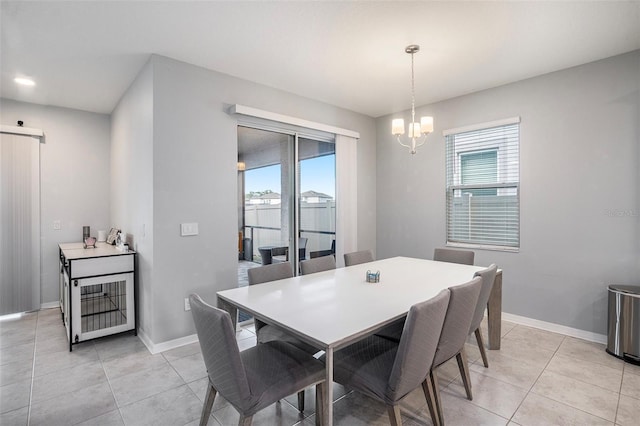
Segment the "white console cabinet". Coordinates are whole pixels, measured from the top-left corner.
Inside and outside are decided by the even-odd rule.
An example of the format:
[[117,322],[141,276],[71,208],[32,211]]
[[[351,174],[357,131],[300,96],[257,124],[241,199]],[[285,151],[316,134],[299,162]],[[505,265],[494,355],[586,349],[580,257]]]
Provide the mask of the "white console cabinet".
[[135,251],[124,252],[104,243],[98,243],[97,247],[85,249],[82,243],[59,244],[60,264],[60,305],[63,321],[66,328],[70,351],[75,343],[126,331],[137,330],[135,285]]

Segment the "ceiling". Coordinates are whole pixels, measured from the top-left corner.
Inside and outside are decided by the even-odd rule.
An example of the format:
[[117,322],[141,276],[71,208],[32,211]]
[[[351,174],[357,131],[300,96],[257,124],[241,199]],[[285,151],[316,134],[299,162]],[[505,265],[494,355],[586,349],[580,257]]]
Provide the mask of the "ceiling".
[[[415,57],[417,106],[443,100],[627,52],[640,48],[640,1],[471,2],[368,2],[180,1],[37,1],[0,2],[1,51],[0,56],[0,97],[28,102],[66,107],[109,114],[152,53],[162,55],[376,117],[410,108],[410,56],[403,52],[406,45],[419,43],[421,50]],[[28,88],[14,84],[14,76],[32,76],[37,86]]]

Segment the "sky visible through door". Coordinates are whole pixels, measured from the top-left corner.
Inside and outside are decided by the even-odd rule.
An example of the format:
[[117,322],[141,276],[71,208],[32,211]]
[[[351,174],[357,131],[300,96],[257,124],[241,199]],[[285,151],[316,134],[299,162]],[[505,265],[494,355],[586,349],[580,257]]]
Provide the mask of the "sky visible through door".
[[[326,194],[335,199],[335,154],[331,154],[300,161],[301,176],[300,181],[300,192],[314,191]],[[269,190],[273,192],[280,192],[281,178],[280,164],[275,165],[258,168],[246,171],[245,191],[246,195],[252,192],[259,193]]]

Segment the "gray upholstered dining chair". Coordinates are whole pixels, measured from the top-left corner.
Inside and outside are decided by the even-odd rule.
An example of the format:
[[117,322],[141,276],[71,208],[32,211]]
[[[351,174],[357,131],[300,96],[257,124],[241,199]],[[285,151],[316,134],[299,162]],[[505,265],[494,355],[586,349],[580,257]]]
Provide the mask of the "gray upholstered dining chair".
[[301,274],[304,275],[320,272],[328,270],[335,269],[336,267],[335,257],[332,255],[328,255],[307,260],[300,262]]
[[442,403],[440,397],[436,369],[455,356],[461,375],[468,400],[472,400],[471,384],[466,354],[464,350],[464,346],[469,333],[468,332],[482,286],[482,278],[477,276],[467,283],[449,288],[450,294],[450,300],[439,341],[429,378],[433,387],[439,423],[444,425],[444,417],[442,411]]
[[[281,262],[248,269],[247,272],[249,286],[277,280],[289,278],[293,277],[292,267],[290,262]],[[259,320],[254,318],[254,324],[257,337],[257,342],[261,343],[262,341],[275,340],[279,339],[261,339],[261,335],[266,337],[267,333],[267,329],[272,327]]]
[[488,361],[485,349],[480,325],[484,316],[484,312],[488,302],[497,271],[497,266],[493,264],[486,269],[476,272],[474,276],[480,276],[482,279],[482,286],[470,327],[469,334],[475,333],[476,340],[480,351],[484,366],[488,367]]
[[[318,349],[298,339],[280,328],[267,324],[254,317],[254,325],[258,344],[265,343],[271,341],[285,341],[312,355],[318,352]],[[290,262],[283,262],[251,268],[247,270],[249,285],[253,285],[293,277],[292,267]],[[304,389],[298,393],[298,407],[301,412],[305,409]]]
[[326,250],[322,250],[312,251],[308,254],[310,254],[310,258],[315,258],[330,255],[334,255],[335,257],[335,246],[336,242],[334,238],[331,244],[331,248]]
[[[289,252],[289,247],[279,247],[272,250],[272,259],[273,263],[290,261]],[[299,260],[301,261],[306,259],[306,249],[308,238],[304,237],[300,237],[298,240],[298,244]]]
[[[257,339],[257,343],[264,343],[270,341],[277,340],[286,341],[311,354],[316,354],[319,350],[303,342],[279,328],[266,324],[258,319],[254,319],[254,323]],[[249,285],[253,285],[293,277],[292,267],[290,262],[283,262],[252,268],[247,270]]]
[[402,335],[399,343],[373,335],[368,337],[334,353],[334,380],[349,388],[353,388],[369,396],[386,404],[391,425],[402,425],[399,402],[412,391],[421,386],[427,400],[433,423],[437,425],[437,416],[434,393],[430,382],[427,378],[433,362],[449,301],[450,294],[449,290],[444,290],[433,298],[410,307]]
[[293,277],[293,270],[290,262],[283,262],[281,263],[277,263],[251,268],[247,270],[249,286],[250,285],[258,284]]
[[434,253],[433,260],[438,261],[470,265],[474,265],[474,252],[469,250],[461,250],[445,248],[435,248]]
[[344,258],[345,266],[349,266],[375,261],[372,250],[364,250],[360,251],[348,253],[344,253]]
[[206,304],[197,294],[191,294],[190,299],[192,313],[209,380],[200,421],[200,425],[207,425],[214,400],[219,392],[240,414],[239,426],[249,426],[255,413],[283,398],[309,386],[317,385],[316,400],[317,406],[321,408],[324,391],[325,365],[312,356],[285,342],[270,342],[256,346],[240,352],[238,348],[234,329],[230,316],[227,312]]

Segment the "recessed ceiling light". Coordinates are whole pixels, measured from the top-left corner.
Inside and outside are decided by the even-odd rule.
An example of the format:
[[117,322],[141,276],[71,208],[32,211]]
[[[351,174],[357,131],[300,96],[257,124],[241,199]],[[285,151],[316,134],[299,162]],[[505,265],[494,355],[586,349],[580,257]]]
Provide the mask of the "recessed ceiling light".
[[27,86],[34,86],[35,84],[35,83],[32,79],[21,77],[16,77],[14,80],[16,83]]

